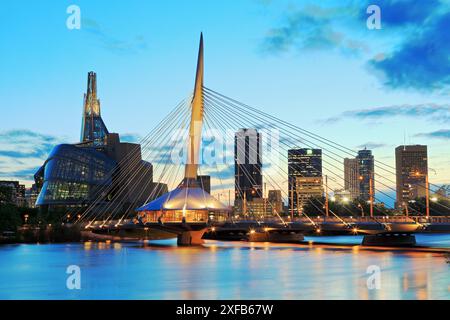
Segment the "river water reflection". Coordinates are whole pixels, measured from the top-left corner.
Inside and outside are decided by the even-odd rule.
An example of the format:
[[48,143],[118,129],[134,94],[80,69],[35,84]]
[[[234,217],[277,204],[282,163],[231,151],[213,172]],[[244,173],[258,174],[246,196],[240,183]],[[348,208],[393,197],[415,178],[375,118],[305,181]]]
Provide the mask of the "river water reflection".
[[[177,247],[174,239],[148,243],[91,243],[32,245],[12,245],[0,246],[0,299],[450,299],[450,267],[444,254],[433,252],[421,252],[413,250],[363,250],[359,245],[337,246],[310,244],[296,245],[292,244],[256,244],[241,242],[225,242],[209,241],[202,247]],[[68,290],[66,286],[66,268],[70,265],[78,265],[81,269],[81,290]],[[419,244],[428,246],[450,248],[450,235],[418,236]],[[368,290],[366,269],[371,265],[379,266],[381,270],[381,289]],[[337,241],[342,244],[360,243],[360,237],[328,237],[306,239],[318,242]]]

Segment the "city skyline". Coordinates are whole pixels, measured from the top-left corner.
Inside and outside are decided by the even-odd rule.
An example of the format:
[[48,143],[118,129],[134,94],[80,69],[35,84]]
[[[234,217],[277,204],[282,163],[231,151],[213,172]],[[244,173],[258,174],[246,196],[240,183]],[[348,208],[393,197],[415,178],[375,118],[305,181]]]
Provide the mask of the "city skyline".
[[450,126],[450,0],[331,0],[319,2],[312,0],[199,0],[129,1],[75,0],[5,1],[0,12],[1,57],[0,93],[3,108],[0,119],[0,262],[0,300],[70,300],[91,301],[149,300],[167,316],[208,318],[266,316],[287,319],[302,310],[297,301],[328,300],[450,300]]
[[[428,23],[425,18],[433,16],[437,18],[448,14],[425,6],[421,17],[417,14],[401,15],[394,19],[388,17],[381,30],[366,30],[365,6],[353,4],[345,10],[336,2],[319,7],[308,1],[290,8],[286,2],[279,3],[255,1],[245,4],[236,21],[242,24],[247,17],[252,19],[251,27],[243,33],[230,33],[226,25],[219,27],[212,18],[200,27],[193,25],[179,33],[176,25],[167,28],[164,37],[158,35],[155,28],[146,28],[147,20],[143,16],[125,25],[117,24],[114,18],[137,12],[140,4],[150,16],[155,17],[155,12],[167,9],[176,2],[152,5],[141,2],[133,2],[126,8],[121,5],[109,5],[107,14],[100,4],[80,1],[82,22],[80,30],[67,30],[64,19],[44,22],[31,15],[34,3],[16,26],[14,40],[2,27],[2,32],[17,57],[14,61],[27,58],[25,49],[32,44],[34,54],[28,63],[45,56],[46,69],[35,68],[27,74],[26,64],[3,65],[6,77],[1,77],[0,92],[9,108],[4,109],[0,139],[0,179],[17,179],[30,185],[32,175],[45,159],[53,146],[63,142],[70,143],[78,141],[80,130],[79,117],[84,89],[84,78],[87,71],[93,70],[99,73],[103,115],[110,129],[120,133],[124,140],[134,141],[147,134],[183,95],[181,93],[189,91],[190,64],[184,61],[192,58],[189,53],[181,57],[176,53],[180,46],[194,46],[192,39],[201,28],[209,37],[206,85],[216,88],[268,113],[276,111],[276,116],[353,148],[361,149],[367,146],[380,161],[394,165],[394,148],[404,143],[427,144],[429,151],[429,166],[438,173],[429,179],[438,185],[450,181],[446,143],[445,121],[450,110],[445,101],[446,80],[430,72],[426,73],[434,87],[427,87],[414,78],[408,83],[393,85],[382,81],[365,68],[381,52],[395,56],[397,51],[385,43],[388,35],[406,38],[397,41],[396,46],[406,46],[408,32],[400,34],[399,26],[406,24],[413,28],[422,20],[431,29],[438,22]],[[334,19],[343,22],[348,41],[326,42],[334,50],[330,50],[304,43],[294,46],[281,31],[297,27],[287,24],[291,15],[299,19],[314,18],[316,28],[331,27],[325,18],[330,13],[348,12],[351,19],[337,13]],[[48,1],[38,5],[48,9],[49,15],[59,16],[68,7],[65,3],[51,7]],[[36,43],[40,39],[39,27],[46,29],[45,36],[56,40],[61,47]],[[200,14],[220,12],[220,8],[195,4],[187,10],[193,13],[201,6]],[[225,6],[221,12],[224,20],[236,12],[232,6]],[[31,25],[36,25],[35,39],[24,33]],[[123,106],[134,111],[139,117],[125,116]],[[358,40],[360,47],[351,52],[350,40]],[[310,66],[313,57],[324,62],[323,66]],[[27,95],[18,94],[22,85],[27,87]],[[316,94],[324,87],[329,95]],[[113,34],[132,41],[116,40]],[[8,23],[12,17],[4,17],[1,23]],[[10,50],[4,52],[5,60],[9,60]],[[312,37],[314,28],[303,35]],[[144,35],[133,38],[138,29]],[[230,64],[233,68],[224,67],[223,60]],[[436,34],[445,41],[446,34]],[[175,55],[177,62],[172,67],[167,64],[173,63]],[[9,3],[10,9],[14,10],[16,4]],[[392,127],[392,121],[403,124]],[[339,77],[338,85],[330,85]],[[233,48],[233,55],[226,53]],[[109,67],[119,64],[118,69]],[[51,121],[54,125],[48,126],[47,121]],[[307,38],[316,41],[325,39]]]
[[[84,109],[82,119],[82,126],[80,142],[82,146],[94,138],[94,146],[100,147],[104,143],[106,142],[109,135],[108,131],[100,115],[100,101],[97,97],[97,76],[95,72],[90,71],[88,74],[88,83],[86,92],[84,99]],[[372,154],[372,150],[368,150],[365,146],[364,150],[359,150],[356,154],[357,169],[358,173],[356,175],[357,183],[359,184],[357,192],[361,194],[358,198],[365,200],[369,198],[369,187],[370,181],[369,176],[372,176],[372,180],[375,196],[375,201],[387,204],[389,208],[399,207],[396,206],[394,197],[398,199],[398,195],[393,194],[394,190],[391,186],[388,194],[383,190],[375,189],[375,179],[373,174],[374,170],[374,158]],[[258,162],[261,162],[262,154],[251,152],[250,144],[253,144],[253,148],[257,146],[262,149],[267,146],[262,147],[260,139],[260,133],[254,128],[247,129],[239,129],[234,138],[235,142],[234,149],[236,159],[240,159],[244,156],[243,149],[241,153],[236,148],[237,137],[243,132],[248,136],[250,131],[250,136],[254,135],[253,140],[246,136],[245,162],[253,163],[255,159],[249,159],[257,156]],[[329,190],[328,195],[330,196],[334,194],[336,197],[343,197],[338,195],[338,193],[344,192],[350,192],[350,198],[356,198],[352,196],[352,189],[350,185],[347,186],[348,182],[348,170],[354,170],[354,165],[348,162],[351,159],[343,158],[343,170],[341,174],[346,186],[343,190],[332,186],[334,179],[328,185]],[[262,181],[266,181],[262,177],[268,175],[273,164],[270,162],[278,160],[271,154],[267,162],[267,158],[265,155],[266,162],[259,164],[259,170],[265,167],[264,173],[260,174],[259,183],[259,187],[261,190],[256,193],[258,194],[262,193],[262,185],[267,183]],[[223,181],[230,183],[237,177],[235,172],[235,177],[228,177],[228,179],[213,177],[215,179],[213,187],[217,191],[225,192]],[[288,204],[288,208],[292,207],[290,200],[292,196],[296,202],[297,193],[291,194],[293,190],[289,185],[287,187],[287,192],[284,197],[284,202]],[[317,184],[317,192],[312,192],[318,196],[322,193],[324,193],[324,187],[325,183],[322,179],[322,170],[320,166],[320,181],[310,181]],[[292,162],[290,154],[293,151],[302,151],[306,152],[310,150],[315,152],[319,152],[321,159],[322,149],[313,150],[306,148],[301,149],[290,149],[287,155],[288,163]],[[158,155],[156,158],[157,163],[165,158],[158,158],[162,156],[161,151],[169,147],[169,145],[155,147]],[[211,177],[208,175],[201,176],[208,179],[205,186],[210,193],[211,189]],[[224,171],[219,171],[219,176],[224,173],[233,171],[232,165],[229,163],[224,165],[229,167]],[[271,189],[275,189],[279,187],[279,183],[284,186],[282,190],[286,189],[283,182],[279,181],[275,182],[276,186],[272,184],[270,186]],[[306,174],[309,169],[305,166],[303,174],[300,175],[301,179],[307,179],[308,174]],[[215,170],[213,167],[206,165],[203,172],[212,172]],[[415,147],[419,145],[403,145],[397,147],[395,150],[408,147]],[[290,174],[286,173],[286,177],[282,177],[283,179],[288,177],[287,183],[291,179]],[[289,164],[288,167],[289,171],[296,167]],[[204,145],[201,152],[205,152],[208,147]],[[297,212],[297,206],[294,202],[294,212]],[[43,171],[39,174],[39,170],[35,170],[37,175],[42,175]],[[299,181],[300,185],[306,183],[306,181]],[[300,164],[300,165],[304,166],[305,164],[303,159]],[[146,160],[153,162],[154,159],[150,158]],[[319,172],[314,168],[314,175]],[[235,162],[234,170],[238,167]],[[164,180],[158,182],[165,184]],[[229,141],[225,141],[225,145],[229,143]],[[86,136],[93,136],[90,138],[86,138]],[[436,186],[432,187],[437,191]],[[370,162],[367,164],[363,164],[368,161]],[[172,165],[177,165],[176,163],[172,163]],[[95,131],[91,130],[96,127]],[[206,143],[204,139],[202,143]],[[148,148],[152,149],[152,145]],[[398,188],[398,184],[394,187]],[[252,197],[250,195],[247,200]],[[431,170],[437,173],[432,168]],[[372,174],[367,175],[372,171]],[[235,181],[235,186],[238,184]],[[284,136],[281,140],[285,139]],[[301,206],[305,204],[303,202]],[[113,135],[118,135],[114,133]],[[219,181],[221,185],[219,186]]]

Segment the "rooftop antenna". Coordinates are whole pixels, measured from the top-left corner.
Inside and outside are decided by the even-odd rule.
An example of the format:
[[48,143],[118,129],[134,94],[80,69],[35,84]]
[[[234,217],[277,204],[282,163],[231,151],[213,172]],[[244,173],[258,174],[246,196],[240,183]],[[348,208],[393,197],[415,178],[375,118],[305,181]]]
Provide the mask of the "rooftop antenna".
[[406,151],[406,129],[404,129],[403,145],[403,150]]

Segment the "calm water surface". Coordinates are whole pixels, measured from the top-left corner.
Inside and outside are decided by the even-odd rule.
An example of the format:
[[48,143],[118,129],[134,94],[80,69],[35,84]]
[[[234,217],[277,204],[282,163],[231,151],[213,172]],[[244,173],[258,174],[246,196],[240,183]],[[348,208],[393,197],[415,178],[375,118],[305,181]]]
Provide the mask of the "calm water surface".
[[[450,267],[443,253],[419,252],[412,250],[362,250],[358,245],[341,246],[270,244],[255,244],[239,242],[208,242],[202,247],[176,247],[176,240],[166,240],[144,245],[139,243],[91,243],[35,245],[12,245],[0,246],[0,299],[450,299]],[[67,290],[66,285],[66,268],[70,265],[78,265],[81,269],[81,290]],[[450,235],[422,235],[417,237],[419,244],[428,246],[450,248]],[[378,265],[381,269],[381,289],[368,291],[366,269],[370,265]],[[325,242],[338,242],[342,244],[359,244],[361,237],[313,237],[306,240]]]

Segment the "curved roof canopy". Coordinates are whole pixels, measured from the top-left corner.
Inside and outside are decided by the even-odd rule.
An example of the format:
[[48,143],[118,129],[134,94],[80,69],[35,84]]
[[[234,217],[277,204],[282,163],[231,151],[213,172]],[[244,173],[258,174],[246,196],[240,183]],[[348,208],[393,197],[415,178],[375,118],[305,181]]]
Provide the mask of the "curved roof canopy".
[[220,211],[227,211],[230,209],[208,193],[199,187],[186,187],[180,186],[175,189],[167,193],[147,204],[135,210],[138,211],[181,210],[197,210]]

